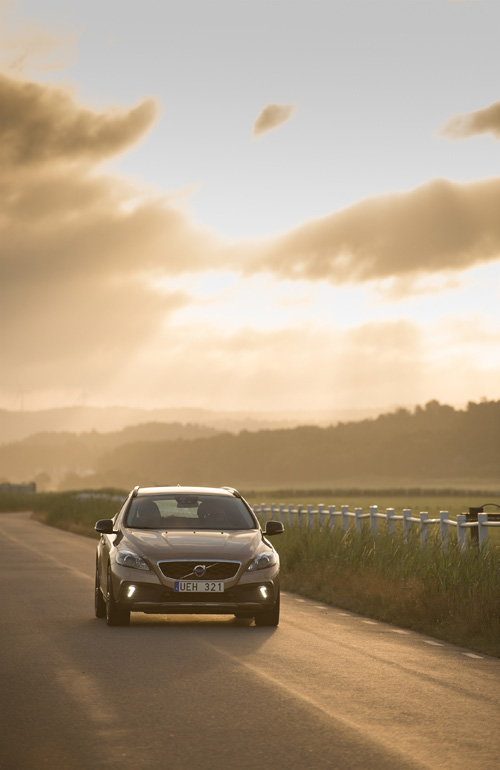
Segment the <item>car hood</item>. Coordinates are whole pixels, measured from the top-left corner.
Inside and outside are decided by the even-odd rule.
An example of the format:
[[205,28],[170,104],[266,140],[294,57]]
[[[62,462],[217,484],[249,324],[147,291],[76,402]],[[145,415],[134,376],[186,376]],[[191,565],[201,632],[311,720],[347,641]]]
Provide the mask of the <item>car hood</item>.
[[126,535],[122,542],[120,547],[128,546],[133,551],[154,562],[164,559],[215,559],[244,561],[253,557],[262,541],[262,534],[260,530],[248,530],[231,532],[209,531],[147,531],[143,530],[137,531],[128,530]]

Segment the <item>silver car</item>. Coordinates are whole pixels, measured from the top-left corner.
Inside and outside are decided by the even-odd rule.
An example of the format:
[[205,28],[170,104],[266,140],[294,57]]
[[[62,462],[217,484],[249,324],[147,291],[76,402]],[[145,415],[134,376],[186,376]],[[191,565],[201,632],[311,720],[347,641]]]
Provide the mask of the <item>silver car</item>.
[[234,488],[162,487],[134,488],[115,518],[98,521],[94,527],[101,536],[97,548],[95,586],[95,615],[106,618],[108,625],[129,625],[131,612],[174,614],[231,614],[241,618],[253,618],[258,626],[278,626],[280,605],[279,556],[267,537],[283,532],[282,522],[268,521],[263,532],[250,506]]

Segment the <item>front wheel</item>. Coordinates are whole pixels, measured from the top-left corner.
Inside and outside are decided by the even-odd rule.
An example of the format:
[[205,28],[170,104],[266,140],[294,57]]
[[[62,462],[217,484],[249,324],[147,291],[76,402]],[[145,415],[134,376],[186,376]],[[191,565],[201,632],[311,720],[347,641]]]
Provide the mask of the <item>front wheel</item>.
[[106,603],[102,594],[100,587],[99,573],[98,568],[98,564],[96,560],[95,588],[95,600],[94,604],[95,610],[95,616],[98,618],[102,618],[106,617]]
[[120,607],[118,603],[114,600],[110,567],[108,565],[107,579],[106,610],[106,620],[108,626],[125,626],[130,624],[130,610]]
[[280,598],[279,593],[274,605],[271,609],[267,609],[262,611],[255,615],[255,622],[256,626],[277,627],[279,623],[280,611]]

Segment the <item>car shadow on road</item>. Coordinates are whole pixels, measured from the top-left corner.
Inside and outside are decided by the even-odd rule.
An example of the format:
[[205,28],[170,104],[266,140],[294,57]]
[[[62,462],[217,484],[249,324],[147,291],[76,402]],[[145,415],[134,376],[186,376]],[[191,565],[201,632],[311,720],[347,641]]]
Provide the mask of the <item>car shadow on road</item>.
[[105,620],[91,617],[76,623],[65,631],[64,635],[74,653],[98,647],[105,659],[109,653],[129,655],[140,648],[143,654],[152,661],[159,654],[164,655],[165,649],[164,644],[170,642],[181,657],[193,653],[200,644],[214,646],[231,654],[236,649],[243,655],[255,653],[275,636],[280,628],[255,626],[252,619],[237,619],[231,616],[169,615],[149,615],[138,613],[132,615],[130,626],[120,627],[108,627]]

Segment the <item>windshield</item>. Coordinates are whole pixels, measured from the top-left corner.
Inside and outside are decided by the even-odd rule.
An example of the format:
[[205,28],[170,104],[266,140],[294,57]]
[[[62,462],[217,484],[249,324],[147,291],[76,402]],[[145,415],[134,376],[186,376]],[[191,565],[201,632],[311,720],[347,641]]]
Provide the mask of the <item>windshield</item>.
[[240,499],[221,495],[181,495],[173,494],[169,495],[151,495],[134,498],[127,515],[125,526],[132,528],[169,530],[173,529],[206,530],[242,530],[255,529],[257,526],[245,505]]

